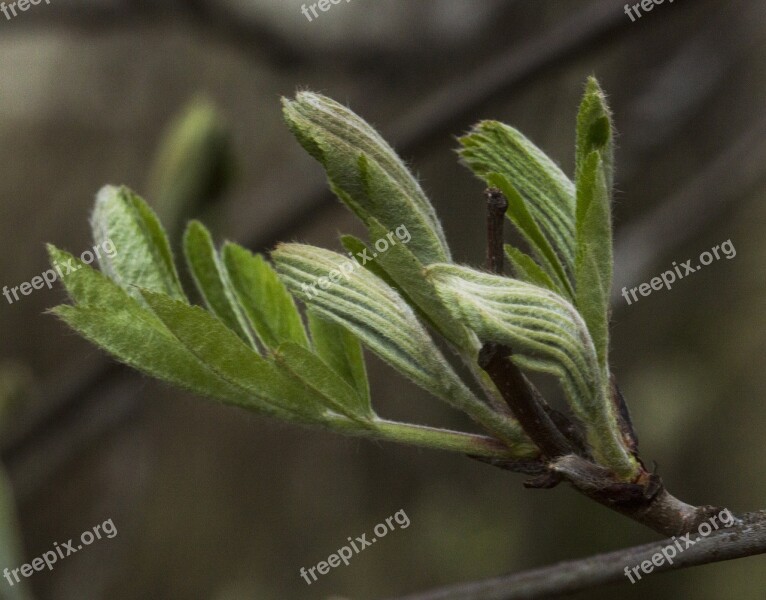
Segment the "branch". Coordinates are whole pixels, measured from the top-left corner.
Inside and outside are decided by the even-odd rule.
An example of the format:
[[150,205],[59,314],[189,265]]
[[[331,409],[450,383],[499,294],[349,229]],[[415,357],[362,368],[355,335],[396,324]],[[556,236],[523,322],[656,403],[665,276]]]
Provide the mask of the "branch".
[[[572,561],[565,562],[512,575],[458,585],[402,597],[397,600],[506,600],[552,598],[610,583],[622,582],[627,583],[626,568],[631,569],[646,561],[651,563],[652,557],[666,547],[677,547],[674,538]],[[743,515],[740,522],[728,528],[715,531],[672,557],[672,565],[666,559],[660,566],[650,565],[653,572],[671,571],[766,553],[766,510]],[[635,573],[631,571],[636,584],[640,585]],[[678,541],[682,547],[687,544],[683,541]],[[640,570],[642,577],[648,576]]]

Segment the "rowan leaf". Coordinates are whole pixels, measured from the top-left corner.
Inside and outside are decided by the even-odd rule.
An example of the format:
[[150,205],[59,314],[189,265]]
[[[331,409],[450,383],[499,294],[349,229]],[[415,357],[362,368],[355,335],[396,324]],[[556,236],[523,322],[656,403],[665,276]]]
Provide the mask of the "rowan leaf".
[[362,348],[358,338],[351,333],[348,329],[309,310],[307,314],[314,352],[321,359],[351,386],[355,389],[365,410],[371,411],[369,386]]
[[191,221],[187,227],[183,240],[184,253],[190,272],[198,290],[209,310],[249,345],[255,347],[255,343],[250,333],[247,321],[238,302],[227,271],[223,265],[217,251],[214,246],[211,234],[199,221]]
[[[253,398],[221,380],[192,354],[188,352],[148,308],[103,274],[80,262],[74,272],[64,277],[63,282],[76,306],[62,305],[51,310],[75,330],[122,362],[152,376],[189,389],[197,393],[249,408],[259,408]],[[71,256],[49,245],[49,251],[53,261],[70,260]]]
[[497,173],[506,178],[519,193],[528,207],[529,212],[557,254],[566,272],[571,272],[574,266],[575,246],[575,188],[572,182],[550,158],[516,129],[496,121],[481,121],[467,134],[459,139],[462,146],[459,153],[464,163],[480,178],[487,181],[490,174]]
[[185,304],[163,295],[143,290],[143,295],[152,310],[182,346],[222,380],[254,399],[259,399],[263,411],[284,419],[311,422],[322,422],[325,409],[317,395],[297,379],[258,354],[215,317],[200,307]]
[[614,136],[611,114],[604,94],[595,78],[589,77],[577,117],[576,172],[577,201],[576,216],[577,251],[575,268],[576,290],[576,304],[587,323],[595,344],[602,369],[608,373],[608,326],[613,264],[613,248],[611,214],[611,193],[613,185]]
[[475,331],[481,340],[500,343],[512,348],[514,362],[525,369],[553,374],[559,379],[574,413],[586,429],[588,441],[597,460],[624,476],[633,475],[637,468],[635,460],[623,444],[613,405],[608,396],[609,384],[599,367],[596,351],[585,323],[575,308],[561,296],[535,285],[454,265],[430,265],[426,271],[446,305]]
[[606,371],[608,355],[608,329],[609,309],[612,275],[612,239],[610,197],[606,184],[606,173],[599,153],[594,151],[590,155],[583,166],[581,175],[578,181],[578,200],[577,223],[578,248],[576,264],[576,304],[588,327],[596,349],[600,366]]
[[502,191],[508,202],[508,208],[506,214],[522,235],[538,259],[540,265],[556,285],[556,290],[565,297],[573,298],[574,291],[566,271],[566,267],[560,260],[554,249],[527,208],[527,204],[516,189],[505,176],[499,173],[489,173],[487,177],[487,181]]
[[92,231],[97,247],[105,248],[105,244],[114,244],[114,253],[101,252],[98,259],[101,270],[138,300],[142,299],[136,288],[142,288],[166,294],[180,300],[186,300],[174,263],[168,239],[155,214],[143,200],[125,187],[106,186],[99,191],[91,220]]
[[283,113],[287,124],[298,140],[310,154],[322,164],[326,171],[331,188],[348,207],[367,224],[374,217],[390,231],[404,224],[412,234],[412,253],[424,264],[449,260],[449,250],[440,224],[434,210],[417,181],[394,151],[372,127],[346,107],[322,95],[301,91],[294,100],[283,99]]
[[[523,451],[529,451],[529,442],[516,422],[508,420],[494,412],[468,389],[438,349],[407,303],[388,285],[344,256],[328,250],[300,244],[280,244],[272,254],[278,273],[292,293],[305,302],[318,315],[345,327],[355,335],[372,351],[416,383],[459,410],[463,411],[496,434],[510,445]],[[333,279],[331,272],[339,275]]]
[[302,381],[304,385],[314,390],[327,408],[362,424],[369,423],[374,416],[367,398],[363,398],[357,391],[323,360],[306,348],[291,342],[287,342],[280,345],[275,354],[275,359],[277,363],[285,368],[298,380]]
[[272,268],[261,255],[255,255],[237,244],[228,243],[223,246],[222,254],[227,273],[240,303],[260,341],[269,349],[274,349],[282,343],[291,341],[308,348],[308,341],[301,317],[293,299]]

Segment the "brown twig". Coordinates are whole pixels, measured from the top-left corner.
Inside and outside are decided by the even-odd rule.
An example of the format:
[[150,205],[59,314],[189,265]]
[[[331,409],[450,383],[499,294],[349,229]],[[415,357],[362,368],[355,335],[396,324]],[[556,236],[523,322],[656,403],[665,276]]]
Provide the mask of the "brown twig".
[[[672,557],[672,563],[666,560],[658,567],[651,559],[668,547],[677,547],[677,540],[671,539],[552,565],[516,574],[453,586],[398,598],[398,600],[527,600],[558,597],[610,583],[629,582],[626,571],[649,561],[650,576],[642,572],[642,577],[652,576],[656,572],[671,571],[766,553],[766,511],[745,514],[732,526],[714,531],[706,537],[689,536],[692,544],[687,545],[686,539],[678,540],[684,550]],[[641,584],[634,571],[630,571],[637,586]]]

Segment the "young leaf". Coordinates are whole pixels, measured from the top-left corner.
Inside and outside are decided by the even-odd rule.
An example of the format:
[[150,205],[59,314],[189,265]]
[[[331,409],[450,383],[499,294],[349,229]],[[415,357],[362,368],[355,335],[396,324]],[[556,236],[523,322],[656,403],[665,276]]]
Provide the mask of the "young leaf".
[[393,289],[346,257],[328,250],[300,244],[281,244],[271,253],[278,273],[290,291],[306,303],[317,314],[347,328],[385,360],[427,389],[443,396],[445,383],[456,378],[448,364],[434,349],[431,339],[410,308]]
[[62,279],[70,296],[78,306],[61,305],[51,311],[86,338],[130,366],[155,377],[187,388],[202,395],[217,398],[234,404],[251,408],[260,408],[253,398],[221,380],[183,347],[154,314],[107,277],[52,246],[48,246],[52,262],[69,262],[76,269]]
[[195,356],[222,380],[261,401],[265,406],[264,411],[289,420],[300,420],[306,422],[319,422],[323,420],[324,406],[319,397],[297,379],[257,354],[220,321],[200,307],[187,305],[160,294],[142,291],[146,301],[157,316],[167,328],[189,352]]
[[275,361],[284,367],[298,380],[302,381],[304,385],[314,390],[323,401],[327,408],[345,416],[361,424],[368,423],[374,416],[367,399],[364,399],[325,362],[306,348],[290,342],[280,345],[275,354]]
[[308,348],[308,339],[299,313],[292,298],[272,268],[261,255],[254,255],[241,246],[231,243],[226,243],[222,251],[223,259],[229,279],[244,310],[261,342],[268,348],[274,349],[282,343],[290,341]]
[[614,150],[612,117],[603,91],[594,77],[589,77],[586,84],[586,89],[578,111],[577,124],[576,163],[576,180],[578,184],[590,152],[596,151],[600,153],[604,171],[604,177],[607,189],[611,192],[613,185],[613,158]]
[[474,348],[475,340],[461,323],[455,320],[450,312],[442,304],[431,284],[422,275],[423,265],[404,243],[392,235],[390,239],[386,239],[387,231],[376,219],[370,219],[368,230],[371,239],[388,241],[387,249],[382,252],[374,252],[373,257],[396,283],[396,288],[404,291],[406,295],[423,314],[427,315],[428,321],[435,329],[459,348]]
[[577,284],[576,304],[587,324],[597,352],[599,363],[606,374],[608,354],[608,314],[612,275],[612,240],[610,199],[605,180],[606,176],[600,156],[598,152],[592,152],[585,162],[578,183],[577,227],[578,247],[575,273]]
[[374,217],[390,231],[404,223],[412,234],[412,251],[422,264],[449,261],[449,252],[444,235],[434,210],[418,183],[398,156],[373,128],[353,112],[335,101],[315,93],[301,92],[292,100],[283,99],[283,111],[286,122],[304,148],[324,166],[332,189],[365,223]]
[[595,344],[602,369],[607,373],[608,345],[608,315],[612,278],[612,261],[611,191],[613,184],[613,129],[610,111],[603,92],[595,78],[589,77],[577,120],[576,173],[577,197],[576,220],[577,247],[575,268],[576,290],[576,304],[587,323]]
[[188,224],[183,240],[184,251],[190,272],[202,297],[210,311],[220,319],[242,339],[250,345],[256,347],[254,341],[249,331],[249,327],[238,303],[226,270],[223,266],[213,243],[212,237],[207,229],[199,221],[193,221]]
[[295,295],[303,300],[319,315],[347,328],[384,360],[425,389],[473,417],[476,421],[487,427],[512,446],[529,444],[517,424],[500,416],[475,397],[440,353],[412,310],[393,289],[346,257],[324,249],[298,244],[280,244],[271,255],[282,280]]
[[434,283],[445,304],[474,329],[481,339],[508,345],[514,352],[513,360],[523,368],[553,374],[559,378],[573,411],[586,428],[588,440],[598,461],[626,477],[633,475],[637,467],[635,461],[623,444],[613,405],[608,396],[609,382],[604,380],[587,327],[575,308],[561,297],[545,289],[523,282],[453,265],[430,265],[425,273]]
[[506,244],[504,248],[507,259],[511,265],[517,279],[536,285],[555,292],[560,292],[558,287],[544,270],[528,255],[513,246]]
[[371,411],[369,387],[362,348],[358,339],[344,327],[324,318],[309,310],[307,314],[313,348],[317,355],[321,359],[351,386],[355,389],[366,411]]
[[117,251],[111,256],[103,252],[99,257],[100,269],[133,296],[140,299],[136,286],[169,295],[180,300],[186,300],[177,273],[167,238],[156,216],[143,200],[125,187],[104,186],[98,193],[91,223],[95,242],[102,247],[110,241]]
[[505,177],[519,192],[529,207],[529,211],[558,255],[566,270],[571,272],[574,263],[575,247],[575,188],[571,181],[551,159],[522,134],[513,128],[495,121],[481,121],[466,135],[459,139],[462,147],[458,152],[466,165],[480,178],[486,180],[489,174],[498,173]]

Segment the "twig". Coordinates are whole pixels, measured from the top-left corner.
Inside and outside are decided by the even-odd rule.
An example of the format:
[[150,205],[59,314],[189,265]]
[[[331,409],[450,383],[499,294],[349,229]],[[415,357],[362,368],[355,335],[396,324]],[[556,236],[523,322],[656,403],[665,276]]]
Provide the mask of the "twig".
[[485,192],[487,207],[487,269],[492,273],[499,275],[503,275],[504,265],[504,241],[503,236],[505,215],[508,207],[508,202],[506,198],[498,188],[487,188]]
[[[652,543],[572,561],[563,562],[549,566],[512,575],[462,584],[398,598],[398,600],[526,600],[558,597],[606,584],[619,582],[628,583],[625,570],[649,560],[667,546],[675,545],[675,540],[668,539],[661,542]],[[703,538],[676,554],[671,565],[666,560],[661,566],[651,565],[652,573],[671,571],[766,553],[766,510],[747,514],[741,517],[741,521],[725,529],[720,529]],[[680,541],[682,546],[686,546],[686,541]],[[635,585],[641,585],[641,581],[635,581]]]

